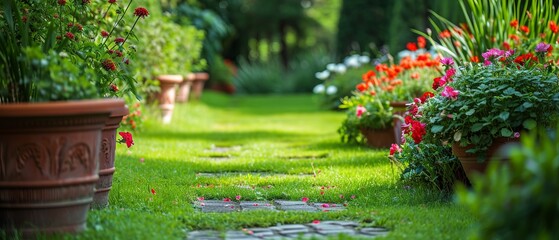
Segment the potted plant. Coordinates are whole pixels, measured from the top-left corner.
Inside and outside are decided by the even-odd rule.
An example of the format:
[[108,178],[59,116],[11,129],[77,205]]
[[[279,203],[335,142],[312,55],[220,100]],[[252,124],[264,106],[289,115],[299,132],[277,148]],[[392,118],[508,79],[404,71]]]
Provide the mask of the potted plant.
[[436,95],[418,106],[412,106],[412,111],[417,113],[418,119],[425,128],[424,137],[427,141],[438,144],[452,144],[453,153],[460,159],[469,179],[473,171],[483,172],[489,159],[494,156],[496,151],[501,144],[512,141],[517,141],[522,131],[534,129],[536,126],[549,127],[556,121],[559,111],[559,81],[557,77],[557,67],[554,61],[546,59],[546,55],[551,54],[552,46],[545,43],[540,43],[529,52],[522,53],[519,51],[509,50],[491,49],[483,53],[484,63],[471,63],[461,67],[455,67],[454,62],[450,57],[441,60],[447,70],[445,75],[434,80],[434,86],[438,91]]
[[[369,145],[375,147],[388,147],[394,142],[399,143],[401,138],[401,116],[405,110],[406,104],[413,101],[416,98],[420,98],[424,92],[431,88],[431,78],[441,71],[438,57],[432,57],[430,54],[423,51],[418,51],[417,47],[412,48],[414,55],[406,56],[397,64],[379,64],[375,66],[375,70],[370,70],[362,75],[362,82],[356,85],[357,91],[353,92],[353,96],[345,98],[339,108],[349,108],[348,113],[348,119],[339,131],[342,136],[342,140],[357,141],[362,140],[355,138],[361,136],[356,132],[360,131],[362,136],[367,136]],[[381,132],[392,133],[394,136],[379,145],[373,144],[372,141],[379,141]],[[365,117],[354,118],[352,115],[358,111],[357,106],[362,106]],[[425,39],[420,37],[418,42],[422,49],[424,48]],[[372,116],[382,116],[382,119],[368,119]],[[354,128],[358,125],[358,129]]]
[[[114,15],[116,0],[105,3],[92,3],[88,1],[77,1],[70,3],[64,0],[52,1],[23,1],[7,0],[3,5],[0,27],[3,33],[0,38],[0,123],[0,229],[9,233],[16,231],[29,238],[39,232],[78,232],[84,229],[87,213],[94,194],[94,188],[99,178],[99,155],[101,147],[102,130],[106,125],[110,115],[125,108],[123,99],[114,98],[128,92],[135,92],[134,80],[126,71],[129,54],[125,45],[128,35],[114,36],[120,32],[116,27],[128,8]],[[137,20],[150,14],[145,8],[138,8],[133,12]]]
[[196,52],[200,50],[203,37],[203,33],[191,26],[182,26],[172,21],[170,17],[166,15],[161,15],[159,21],[153,21],[140,23],[138,33],[138,44],[145,47],[137,51],[138,64],[134,65],[139,77],[143,79],[145,83],[152,83],[152,79],[158,80],[155,82],[159,88],[154,89],[150,87],[145,88],[155,91],[146,93],[152,96],[147,100],[157,101],[161,111],[162,121],[165,123],[170,123],[172,116],[176,95],[176,86],[182,82],[185,77],[191,72],[192,62],[197,56]]

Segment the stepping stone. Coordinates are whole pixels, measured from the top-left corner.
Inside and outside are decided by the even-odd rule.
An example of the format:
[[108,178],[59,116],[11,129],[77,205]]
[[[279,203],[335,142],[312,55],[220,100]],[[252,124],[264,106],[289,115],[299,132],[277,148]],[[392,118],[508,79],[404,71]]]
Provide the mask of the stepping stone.
[[222,213],[240,211],[241,209],[238,203],[234,202],[225,202],[218,200],[206,200],[204,201],[198,201],[194,202],[194,204],[196,208],[200,208],[202,212],[217,212]]
[[259,239],[259,238],[252,236],[242,231],[227,231],[225,235],[225,240],[242,240],[240,239],[247,240],[254,240]]
[[252,231],[253,232],[252,236],[260,238],[267,237],[275,236],[275,233],[269,228],[250,228],[246,230],[248,231]]
[[278,234],[286,236],[287,235],[297,235],[301,233],[307,233],[311,232],[310,228],[304,225],[300,224],[290,224],[288,225],[283,225],[272,227],[270,229],[278,233]]
[[317,231],[322,230],[341,230],[346,229],[345,227],[338,225],[328,224],[322,223],[318,223],[320,224],[309,224],[308,226],[313,229]]
[[321,224],[340,225],[338,226],[349,227],[354,228],[359,226],[359,224],[355,222],[351,221],[322,221]]
[[280,200],[274,200],[274,204],[281,206],[286,206],[303,205],[307,205],[307,203],[302,201],[296,201]]
[[374,236],[380,236],[385,235],[389,232],[388,229],[383,228],[379,228],[375,227],[376,228],[363,228],[359,230],[360,233],[365,235]]
[[242,211],[264,210],[275,211],[277,211],[274,205],[271,204],[267,202],[262,201],[254,202],[251,201],[247,202],[241,202],[240,205]]
[[299,211],[312,212],[316,212],[320,210],[316,208],[308,205],[286,205],[288,206],[284,206],[278,207],[282,210],[287,211]]
[[346,207],[343,206],[343,204],[324,203],[323,203],[314,203],[311,205],[322,211],[335,211],[346,210]]
[[221,240],[219,231],[207,230],[205,231],[193,231],[188,233],[187,238],[188,239],[200,239],[211,240],[209,239],[216,240]]

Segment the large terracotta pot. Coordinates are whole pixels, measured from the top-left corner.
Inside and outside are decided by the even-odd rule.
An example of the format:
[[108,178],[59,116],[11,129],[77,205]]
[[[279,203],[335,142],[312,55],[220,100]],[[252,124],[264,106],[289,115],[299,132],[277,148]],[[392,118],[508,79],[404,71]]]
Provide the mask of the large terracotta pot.
[[452,143],[452,151],[453,155],[457,157],[460,161],[466,175],[469,180],[472,180],[472,178],[476,173],[483,174],[486,170],[488,166],[491,161],[498,161],[504,163],[508,161],[508,158],[505,154],[505,150],[508,148],[517,147],[519,144],[519,138],[498,138],[493,140],[493,143],[489,147],[485,155],[479,160],[478,155],[465,152],[473,146],[470,145],[463,147],[458,144],[460,143]]
[[22,233],[26,238],[35,236],[39,232],[47,233],[60,232],[79,232],[86,228],[87,213],[93,198],[94,188],[98,178],[101,131],[112,109],[121,104],[121,100],[111,99],[39,103],[0,104],[0,229],[11,234],[15,230]]
[[387,148],[391,146],[391,144],[395,143],[395,138],[394,129],[390,127],[389,128],[381,129],[376,129],[360,128],[360,130],[362,134],[366,138],[368,146],[374,148]]
[[174,107],[176,92],[176,85],[183,81],[183,77],[180,75],[161,75],[156,78],[160,83],[160,92],[158,98],[159,102],[159,106],[161,110],[162,122],[167,124],[171,122]]
[[204,84],[209,78],[209,74],[204,72],[196,72],[198,73],[194,73],[194,80],[191,87],[191,94],[193,99],[200,99],[202,92],[204,88]]
[[124,100],[120,100],[115,108],[111,109],[111,113],[104,126],[102,132],[101,144],[99,160],[99,179],[96,184],[94,197],[91,206],[94,208],[103,208],[109,205],[108,199],[112,184],[113,175],[115,171],[114,163],[115,159],[116,137],[116,131],[124,116],[128,114],[129,112]]
[[195,77],[196,77],[194,73],[190,73],[190,74],[185,75],[183,80],[179,85],[176,98],[176,102],[183,103],[188,101],[193,83],[195,81]]

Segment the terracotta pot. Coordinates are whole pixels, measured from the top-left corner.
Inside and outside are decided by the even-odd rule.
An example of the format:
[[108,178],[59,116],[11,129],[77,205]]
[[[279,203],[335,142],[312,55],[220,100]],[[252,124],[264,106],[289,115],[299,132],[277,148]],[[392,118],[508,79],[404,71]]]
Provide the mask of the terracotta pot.
[[37,233],[70,232],[80,232],[86,228],[86,218],[94,192],[94,187],[98,179],[101,132],[112,109],[121,104],[121,100],[114,99],[37,103],[24,103],[0,105],[0,229],[12,235],[14,230],[23,233],[25,238],[34,237]]
[[129,111],[125,104],[125,100],[120,100],[117,107],[116,105],[111,111],[110,115],[105,124],[102,131],[101,146],[99,158],[99,179],[96,184],[95,188],[95,192],[91,206],[94,208],[103,208],[109,205],[108,199],[112,184],[113,175],[115,171],[114,163],[115,159],[116,139],[116,131],[123,117],[129,113]]
[[367,141],[367,145],[370,147],[375,148],[387,148],[391,146],[391,144],[395,143],[395,137],[394,130],[393,128],[377,129],[373,129],[361,128],[360,130],[362,134],[363,135],[364,135]]
[[519,138],[498,138],[493,140],[493,143],[489,147],[486,153],[482,159],[478,159],[478,155],[476,154],[467,153],[466,151],[472,147],[471,145],[464,147],[460,146],[459,143],[452,143],[452,151],[453,155],[457,157],[460,161],[466,175],[470,181],[475,173],[484,174],[488,166],[491,161],[498,161],[504,163],[508,161],[508,157],[502,152],[507,148],[514,147],[519,145]]
[[205,82],[209,79],[209,74],[204,72],[196,72],[198,73],[194,73],[194,80],[192,83],[191,90],[192,98],[197,100],[201,97]]
[[190,94],[192,85],[195,79],[195,74],[191,73],[184,76],[183,80],[179,85],[176,98],[176,102],[183,103],[188,101]]
[[176,92],[175,86],[183,81],[183,77],[180,75],[161,75],[156,78],[160,83],[160,92],[158,98],[162,116],[162,122],[166,124],[171,122],[174,107]]

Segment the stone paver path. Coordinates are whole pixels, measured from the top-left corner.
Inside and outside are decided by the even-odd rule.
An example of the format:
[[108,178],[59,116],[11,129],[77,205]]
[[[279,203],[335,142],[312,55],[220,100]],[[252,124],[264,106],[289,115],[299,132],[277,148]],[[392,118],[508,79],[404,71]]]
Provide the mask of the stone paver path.
[[266,228],[248,228],[241,231],[228,231],[223,234],[217,231],[210,230],[202,231],[192,231],[187,234],[187,239],[208,240],[219,240],[223,239],[227,240],[254,239],[294,239],[298,238],[309,239],[318,239],[341,234],[361,238],[373,238],[386,235],[388,233],[388,229],[382,228],[375,228],[369,227],[361,228],[357,222],[349,221],[324,221],[322,222],[318,222],[306,224],[296,224],[282,225]]
[[213,200],[194,201],[194,206],[204,212],[226,212],[249,211],[257,210],[276,211],[297,211],[314,212],[325,211],[323,212],[345,210],[346,208],[343,204],[327,203],[312,203],[300,201],[274,200],[273,202],[257,201],[242,201],[238,202],[234,201]]

